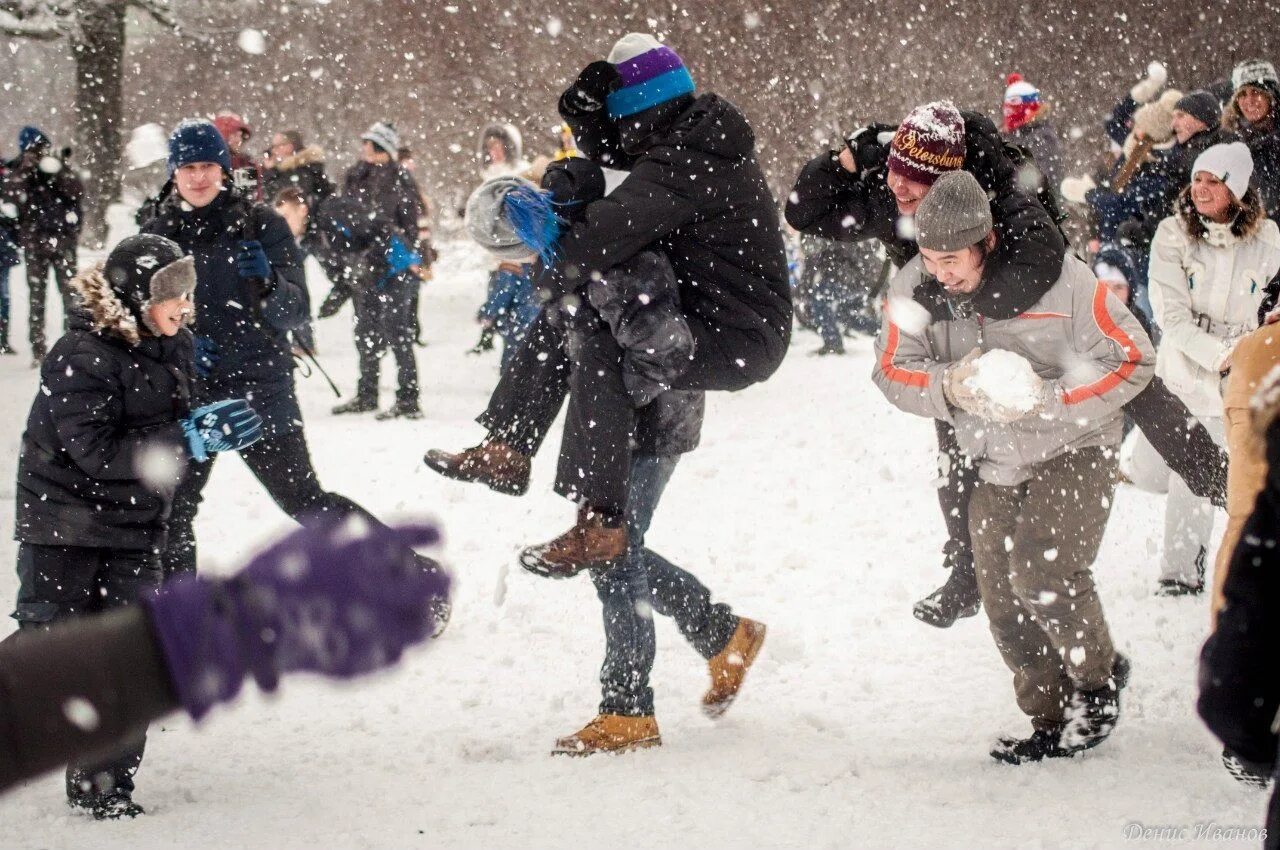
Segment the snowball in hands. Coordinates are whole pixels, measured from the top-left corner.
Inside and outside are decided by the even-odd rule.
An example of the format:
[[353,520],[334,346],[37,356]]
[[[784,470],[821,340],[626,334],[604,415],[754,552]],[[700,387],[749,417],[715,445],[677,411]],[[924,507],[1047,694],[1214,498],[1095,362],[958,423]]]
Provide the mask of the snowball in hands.
[[964,388],[981,401],[969,412],[994,422],[1009,423],[1016,421],[1036,411],[1042,403],[1043,382],[1027,359],[1016,353],[1004,350],[991,350],[973,360],[963,378]]

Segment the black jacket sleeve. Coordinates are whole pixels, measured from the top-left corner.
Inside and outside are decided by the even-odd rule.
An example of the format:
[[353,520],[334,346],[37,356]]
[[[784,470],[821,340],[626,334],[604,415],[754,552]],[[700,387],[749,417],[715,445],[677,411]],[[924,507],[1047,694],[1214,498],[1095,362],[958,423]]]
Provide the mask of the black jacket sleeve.
[[1238,757],[1268,771],[1275,767],[1279,740],[1275,726],[1280,705],[1280,627],[1275,615],[1280,602],[1280,551],[1276,546],[1280,531],[1280,422],[1271,426],[1267,442],[1268,476],[1253,512],[1243,530],[1232,558],[1224,587],[1226,604],[1219,616],[1217,627],[1201,652],[1199,713],[1214,734]]
[[1061,275],[1067,244],[1060,230],[1037,200],[1020,192],[996,199],[992,209],[998,243],[987,262],[983,286],[975,297],[975,307],[986,317],[998,319],[1011,318],[1029,309],[1053,286]]
[[112,373],[109,361],[92,352],[82,350],[71,354],[64,363],[53,364],[42,370],[42,385],[48,391],[50,415],[59,438],[71,460],[87,475],[95,479],[129,480],[138,478],[141,456],[148,448],[161,443],[177,446],[185,446],[181,425],[175,422],[148,428],[125,429],[120,426],[124,416],[123,388],[119,376]]
[[879,171],[864,176],[850,173],[839,164],[835,150],[817,156],[804,166],[789,197],[785,210],[786,222],[802,233],[842,241],[858,241],[876,238],[886,242],[895,241],[896,204]]
[[585,156],[601,165],[620,170],[629,170],[635,161],[622,150],[620,134],[617,124],[610,119],[603,108],[593,111],[583,111],[574,107],[567,95],[572,90],[572,86],[560,97],[558,109],[563,120],[569,125],[579,149]]
[[698,211],[687,179],[657,156],[650,156],[639,162],[625,180],[609,195],[588,205],[582,217],[566,229],[559,242],[560,259],[554,268],[543,272],[538,279],[538,287],[554,297],[573,291],[692,220]]
[[47,632],[23,631],[0,643],[0,791],[72,761],[90,761],[142,732],[147,724],[179,707],[157,643],[142,609],[134,607],[60,625]]
[[277,330],[287,331],[299,328],[310,319],[309,295],[306,287],[302,259],[294,238],[286,222],[270,208],[259,206],[255,208],[256,225],[255,232],[266,253],[274,274],[274,285],[262,304],[262,317]]

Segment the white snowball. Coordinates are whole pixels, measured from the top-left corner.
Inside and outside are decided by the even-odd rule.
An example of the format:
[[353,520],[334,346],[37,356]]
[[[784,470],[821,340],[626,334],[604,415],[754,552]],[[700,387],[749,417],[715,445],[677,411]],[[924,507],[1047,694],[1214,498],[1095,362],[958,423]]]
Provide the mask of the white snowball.
[[99,713],[91,702],[81,697],[71,697],[63,703],[63,713],[69,721],[78,728],[85,732],[92,732],[96,730],[100,723]]
[[262,54],[265,50],[265,35],[259,30],[251,28],[245,28],[239,33],[238,42],[240,49],[249,54],[256,55]]
[[965,381],[967,385],[982,392],[997,405],[1016,411],[1029,412],[1038,404],[1042,383],[1029,361],[1017,353],[1003,350],[991,350],[974,361],[975,373]]
[[163,127],[156,123],[148,123],[132,129],[130,140],[126,145],[125,152],[130,168],[138,169],[166,159],[168,155],[167,138]]

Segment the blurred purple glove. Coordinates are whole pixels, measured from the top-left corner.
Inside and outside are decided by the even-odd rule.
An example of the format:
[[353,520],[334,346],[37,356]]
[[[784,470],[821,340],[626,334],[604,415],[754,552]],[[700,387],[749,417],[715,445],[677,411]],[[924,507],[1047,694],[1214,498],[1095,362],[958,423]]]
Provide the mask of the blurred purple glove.
[[449,577],[430,560],[413,552],[411,547],[437,543],[440,534],[431,526],[376,527],[357,517],[297,531],[255,557],[237,576],[229,579],[182,577],[167,583],[161,593],[145,602],[179,700],[193,718],[200,719],[214,704],[232,699],[249,673],[264,691],[274,691],[282,673],[305,670],[345,679],[395,664],[405,647],[420,642],[433,633],[433,618],[447,606]]

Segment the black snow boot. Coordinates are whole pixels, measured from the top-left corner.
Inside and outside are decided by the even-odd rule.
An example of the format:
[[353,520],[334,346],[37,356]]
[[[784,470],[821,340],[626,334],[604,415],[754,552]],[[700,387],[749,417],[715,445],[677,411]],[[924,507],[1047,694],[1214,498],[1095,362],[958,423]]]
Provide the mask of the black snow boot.
[[939,628],[947,628],[953,625],[957,619],[972,617],[978,613],[981,604],[972,555],[967,552],[955,555],[948,555],[946,559],[950,567],[950,575],[943,585],[913,606],[913,614],[920,621]]
[[1207,551],[1202,545],[1199,549],[1195,562],[1197,577],[1197,582],[1189,583],[1174,579],[1160,579],[1155,595],[1162,597],[1175,597],[1200,595],[1203,591],[1206,571]]
[[1062,735],[1063,746],[1075,751],[1092,748],[1106,740],[1115,728],[1120,714],[1120,694],[1127,684],[1130,672],[1130,665],[1126,657],[1117,653],[1110,677],[1106,683],[1098,688],[1087,690],[1077,688],[1065,711],[1065,724]]
[[1228,749],[1224,748],[1222,754],[1222,762],[1229,774],[1240,783],[1248,787],[1263,790],[1269,786],[1271,779],[1271,774],[1266,768],[1243,760]]
[[1057,727],[1049,730],[1037,729],[1029,738],[1019,738],[1011,736],[999,738],[990,752],[991,758],[1004,763],[1015,765],[1041,761],[1047,758],[1061,758],[1073,756],[1075,751],[1063,747],[1061,743],[1062,727]]
[[423,418],[423,413],[418,401],[414,400],[397,400],[388,410],[378,413],[374,418],[378,421],[385,421],[400,418],[418,420]]
[[[446,598],[436,597],[430,602],[430,611],[432,619],[432,630],[430,634],[431,639],[438,637],[444,632],[448,625],[451,617],[452,607],[450,600]],[[418,566],[425,572],[434,574],[442,572],[444,568],[440,563],[429,557],[415,553],[415,559]]]
[[115,791],[110,793],[96,794],[78,794],[68,799],[68,803],[75,809],[83,810],[91,814],[95,820],[118,820],[124,818],[134,818],[145,813],[145,809],[133,801],[129,792]]
[[377,410],[377,404],[376,400],[364,398],[358,396],[347,402],[339,405],[332,408],[332,414],[337,415],[353,414],[371,412]]

